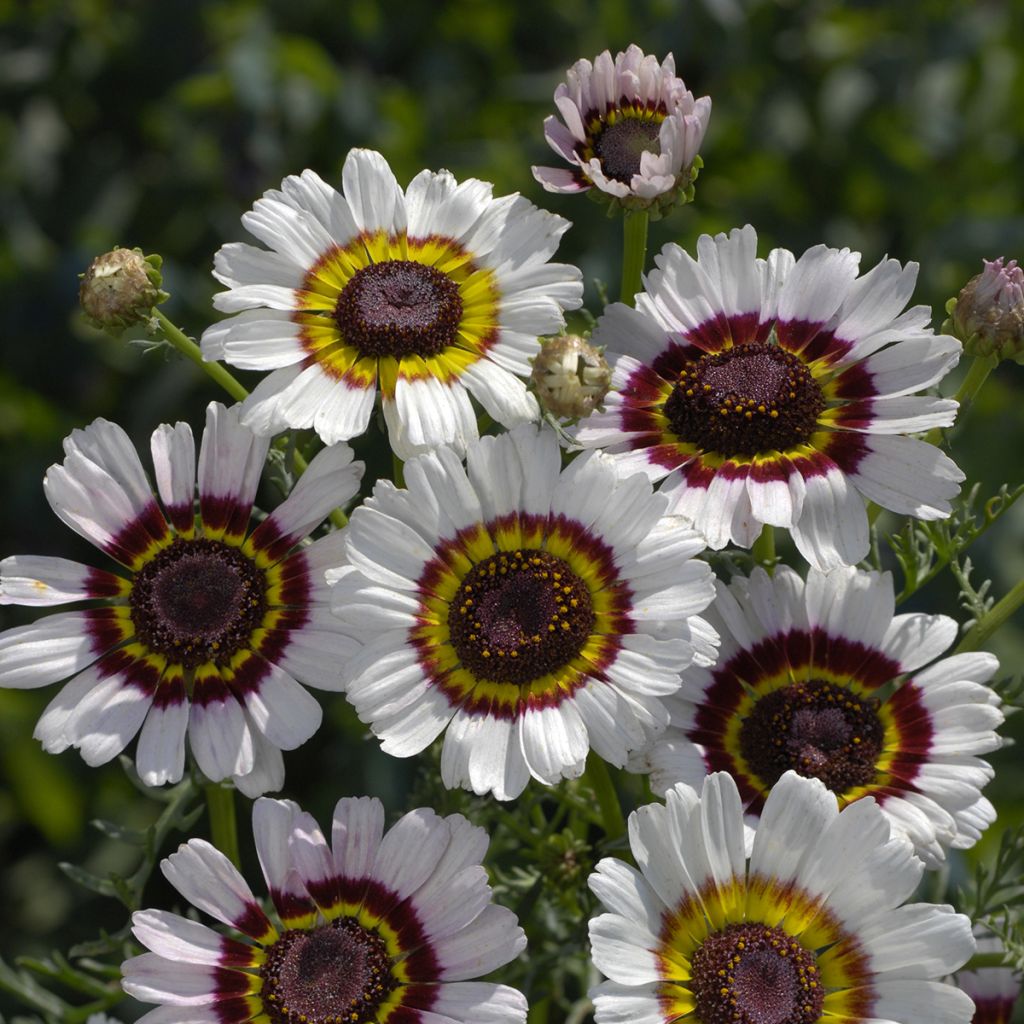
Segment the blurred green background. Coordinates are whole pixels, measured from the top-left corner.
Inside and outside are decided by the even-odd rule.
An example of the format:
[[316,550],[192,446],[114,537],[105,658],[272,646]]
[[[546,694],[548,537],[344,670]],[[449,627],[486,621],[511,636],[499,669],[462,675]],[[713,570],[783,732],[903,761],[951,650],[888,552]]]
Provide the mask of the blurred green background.
[[[636,42],[659,57],[671,50],[690,89],[714,98],[696,204],[651,227],[651,248],[751,222],[763,241],[800,251],[820,241],[861,250],[866,268],[885,255],[922,263],[916,301],[941,307],[989,256],[1024,257],[1024,4],[1013,2],[836,3],[829,0],[561,0],[458,0],[448,3],[215,0],[0,0],[0,333],[1,553],[44,553],[91,560],[91,551],[51,516],[40,483],[67,432],[101,414],[122,423],[144,450],[157,422],[187,418],[198,431],[205,402],[223,396],[190,364],[98,335],[76,313],[77,275],[94,255],[117,243],[163,254],[169,315],[195,336],[212,320],[212,255],[222,242],[245,237],[238,218],[262,192],[308,165],[335,183],[350,146],[381,149],[404,184],[423,166],[492,180],[498,195],[517,190],[574,222],[558,256],[583,267],[590,311],[599,312],[596,279],[617,291],[620,227],[584,198],[546,195],[532,180],[529,165],[557,162],[541,135],[554,88],[574,59]],[[5,956],[62,946],[123,922],[116,905],[76,890],[56,870],[58,860],[84,862],[99,872],[129,867],[133,853],[86,827],[96,815],[134,824],[152,820],[154,807],[134,795],[117,766],[89,772],[73,752],[48,758],[29,735],[53,688],[42,692],[0,692],[0,900],[6,911],[0,951]],[[418,767],[381,756],[341,698],[327,699],[326,726],[312,743],[287,759],[290,791],[325,816],[339,794],[373,792],[398,808]],[[1024,476],[1024,367],[1000,367],[954,440],[954,455],[985,495]],[[978,546],[974,559],[999,595],[1024,573],[1024,509],[1017,508]],[[1024,818],[1020,753],[1011,749],[996,756],[1000,771],[990,791],[1006,823]],[[957,614],[955,585],[944,575],[916,597],[911,607]],[[1018,614],[995,642],[1007,673],[1017,672],[1024,650],[1024,626]],[[3,626],[31,620],[22,610],[4,609]]]

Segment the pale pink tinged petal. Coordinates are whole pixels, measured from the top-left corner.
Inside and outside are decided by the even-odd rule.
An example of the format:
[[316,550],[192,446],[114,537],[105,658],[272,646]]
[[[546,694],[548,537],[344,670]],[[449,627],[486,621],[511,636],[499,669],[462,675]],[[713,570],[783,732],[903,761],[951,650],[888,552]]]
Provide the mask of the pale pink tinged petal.
[[161,871],[170,883],[182,896],[196,907],[218,920],[257,938],[264,937],[269,924],[246,881],[225,855],[204,839],[192,839],[180,845],[177,851],[160,862]]
[[283,757],[280,749],[267,739],[247,716],[247,727],[252,740],[253,762],[251,770],[242,774],[232,775],[232,782],[243,795],[251,799],[259,797],[268,792],[275,792],[283,789],[285,774]]
[[881,651],[898,662],[902,672],[912,672],[938,657],[954,643],[959,628],[955,620],[943,615],[907,614],[894,617],[879,646]]
[[40,717],[33,732],[33,737],[39,741],[48,753],[60,753],[71,745],[72,739],[69,729],[80,702],[93,690],[102,685],[106,677],[106,670],[101,671],[99,666],[94,665],[87,668],[65,685],[50,702]]
[[958,361],[962,349],[959,340],[945,336],[927,336],[906,340],[890,346],[863,361],[859,368],[870,376],[870,392],[882,396],[898,396],[922,390],[937,384]]
[[832,467],[825,473],[805,477],[806,494],[801,517],[791,530],[791,535],[798,550],[816,568],[826,570],[840,566],[856,564],[868,555],[869,539],[867,516],[863,500],[838,467]]
[[509,429],[519,424],[538,420],[540,415],[536,399],[527,389],[523,381],[489,360],[485,359],[472,364],[463,371],[460,380],[491,417]]
[[213,277],[230,288],[266,284],[292,290],[300,287],[305,276],[304,269],[294,261],[275,252],[267,251],[243,242],[234,242],[223,245],[215,255]]
[[[297,303],[297,293],[290,288],[267,284],[255,284],[234,288],[229,291],[215,293],[212,300],[214,308],[220,312],[232,314],[257,309],[264,311],[271,310],[290,312],[295,310]],[[218,354],[219,345],[215,335],[207,338],[205,331],[200,343],[204,360],[214,361],[225,357]]]
[[491,904],[469,926],[457,934],[438,942],[435,954],[441,965],[439,978],[449,981],[467,980],[485,974],[511,961],[525,948],[526,938],[517,921],[515,914],[503,907]]
[[[171,1004],[160,1006],[139,1017],[135,1024],[246,1024],[252,1017],[247,1000],[241,998],[229,1002],[225,1001],[205,1006],[192,1006],[184,1007]],[[102,1024],[101,1020],[93,1024]]]
[[665,1024],[665,1019],[660,1000],[655,992],[654,986],[619,985],[613,982],[606,982],[597,986],[590,992],[595,1005],[594,1018],[597,1024]]
[[141,1001],[167,1003],[177,1006],[204,1006],[250,991],[250,978],[243,973],[223,968],[168,960],[154,953],[145,953],[122,963],[122,986],[125,992]]
[[657,952],[660,945],[659,940],[647,929],[636,923],[614,914],[600,914],[589,921],[589,935],[594,965],[607,977],[618,983],[640,985],[661,981],[661,962]]
[[288,550],[304,538],[325,519],[332,509],[343,507],[358,492],[364,466],[363,462],[353,462],[353,451],[348,445],[341,443],[321,450],[312,460],[287,497],[250,536],[248,544],[257,551],[266,551],[275,562]]
[[346,159],[342,175],[344,192],[356,224],[361,231],[373,232],[382,230],[390,234],[403,232],[406,227],[406,214],[403,194],[392,171],[383,156],[377,152],[366,149],[352,149]]
[[288,424],[278,413],[279,397],[302,372],[304,367],[302,363],[273,371],[261,380],[241,405],[241,423],[249,429],[262,436],[274,434],[286,428]]
[[358,235],[359,230],[347,201],[332,187],[325,182],[313,170],[307,169],[299,175],[287,176],[282,183],[282,191],[286,200],[299,209],[309,212],[318,222],[324,226],[338,245],[345,246]]
[[858,272],[859,255],[847,249],[837,250],[820,245],[805,251],[789,272],[779,292],[777,312],[780,335],[789,334],[788,328],[791,323],[802,339],[804,332],[795,326],[802,323],[823,324],[831,318],[849,293]]
[[241,220],[247,231],[270,248],[306,271],[318,262],[322,256],[335,248],[336,243],[327,230],[313,215],[297,209],[276,190],[269,190],[263,197],[255,202],[252,209],[243,214]]
[[241,705],[220,680],[197,679],[190,714],[188,733],[191,749],[202,772],[213,781],[219,781],[231,776],[248,774],[254,766],[253,738]]
[[[253,724],[274,746],[284,750],[295,749],[310,738],[318,729],[322,719],[322,708],[311,694],[279,666],[256,656],[260,662],[257,678],[246,677],[243,686],[245,708]],[[232,774],[244,773],[236,769]]]
[[291,862],[309,893],[322,907],[333,902],[333,890],[336,886],[336,879],[331,852],[324,834],[315,820],[310,814],[296,810],[289,834],[289,854]]
[[452,982],[430,986],[433,1012],[466,1024],[519,1024],[526,1020],[527,1004],[525,996],[517,990],[508,986],[481,982]]
[[203,924],[160,910],[136,911],[132,916],[132,933],[150,951],[170,961],[213,966],[223,964],[228,952],[241,953],[254,950],[234,941]]
[[583,171],[600,191],[619,199],[624,199],[632,194],[630,187],[617,180],[606,176],[599,160],[595,158],[582,164]]
[[201,341],[202,355],[207,362],[221,360],[243,369],[270,370],[294,364],[305,358],[307,353],[300,339],[301,326],[292,319],[290,313],[260,309],[241,313],[212,325],[204,331]]
[[337,380],[321,402],[314,415],[312,426],[325,444],[331,445],[362,435],[368,429],[377,393],[375,381],[365,388],[345,380]]
[[85,599],[118,596],[124,581],[110,573],[66,559],[46,556],[19,555],[7,557],[0,562],[0,605],[13,604],[44,607]]
[[140,732],[136,753],[136,771],[147,786],[157,786],[180,781],[184,772],[186,734],[189,718],[189,705],[184,699],[161,703],[158,698],[152,705]]
[[835,796],[816,779],[806,779],[789,770],[784,774],[771,790],[761,815],[750,863],[750,874],[777,880],[783,884],[796,878],[803,858],[820,840],[821,835],[839,813]]
[[442,781],[447,788],[463,787],[479,795],[493,793],[497,800],[515,799],[526,788],[530,775],[522,754],[519,737],[520,722],[477,715],[470,715],[460,710],[451,719],[444,737],[441,765]]
[[188,423],[180,422],[172,426],[163,423],[153,433],[151,439],[151,451],[158,493],[171,521],[179,531],[186,532],[193,527],[194,519],[194,501],[196,490],[196,459],[194,437]]
[[316,906],[310,899],[299,875],[292,864],[289,842],[291,831],[298,809],[297,805],[290,801],[261,798],[256,800],[253,809],[253,832],[258,856],[269,893],[281,917],[292,927],[300,926],[296,921],[311,921],[317,913]]
[[373,872],[384,829],[384,809],[380,801],[373,797],[347,798],[339,799],[335,807],[332,825],[332,860],[334,872],[340,877],[348,879],[370,878]]
[[583,772],[589,747],[586,728],[578,711],[571,700],[564,700],[556,706],[547,708],[527,708],[520,720],[520,741],[524,759],[532,775],[547,784],[553,784],[564,778],[578,778]]
[[555,105],[562,117],[568,131],[575,140],[582,142],[586,140],[586,132],[577,106],[568,96],[555,94],[554,101]]
[[198,468],[201,516],[207,532],[229,531],[235,533],[245,533],[269,446],[269,439],[256,437],[250,430],[239,424],[239,406],[227,408],[216,402],[207,405],[206,423],[201,443]]
[[[543,121],[543,126],[545,139],[551,149],[560,157],[570,163],[576,163],[575,150],[577,141],[569,130],[554,115],[550,115]],[[539,168],[533,168],[535,176]],[[544,167],[539,170],[549,170]]]
[[866,497],[885,508],[922,519],[931,520],[948,517],[951,510],[951,501],[959,493],[964,474],[947,455],[931,444],[910,437],[873,435],[864,439],[866,453],[850,472],[855,485]]

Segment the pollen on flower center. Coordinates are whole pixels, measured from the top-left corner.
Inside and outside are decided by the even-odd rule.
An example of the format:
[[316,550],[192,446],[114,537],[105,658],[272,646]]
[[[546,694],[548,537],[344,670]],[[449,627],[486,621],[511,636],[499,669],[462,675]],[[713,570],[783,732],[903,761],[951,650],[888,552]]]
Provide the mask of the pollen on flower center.
[[139,570],[133,582],[129,599],[130,615],[138,640],[152,651],[166,656],[171,662],[191,667],[209,661],[225,664],[239,648],[247,644],[252,632],[259,624],[266,608],[266,581],[264,573],[236,548],[217,540],[180,538],[162,550]]
[[468,571],[449,608],[448,621],[451,642],[464,667],[480,680],[526,684],[569,663],[579,652],[591,632],[595,619],[589,589],[563,560],[539,550],[514,550],[489,557]]
[[396,985],[391,970],[393,963],[380,936],[362,927],[353,918],[343,918],[312,931],[287,930],[269,949],[260,973],[264,1008],[273,1024],[365,1024],[376,1019],[378,1007]]
[[640,173],[642,153],[659,151],[659,134],[661,121],[644,117],[621,117],[604,127],[593,143],[593,151],[600,160],[602,168],[606,176],[630,186],[634,175]]
[[792,769],[805,776],[818,778],[836,794],[841,795],[856,787],[868,784],[875,778],[877,759],[883,744],[884,730],[878,715],[878,700],[861,698],[846,688],[818,679],[781,688],[761,697],[741,726],[739,736],[740,750],[744,758],[766,787],[773,785],[785,771]]
[[757,923],[731,924],[706,938],[691,958],[691,988],[694,997],[696,1018],[703,1024],[811,1024],[820,1018],[825,996],[815,956],[781,928]]
[[342,290],[335,307],[334,316],[345,342],[357,348],[362,356],[378,357],[435,356],[455,341],[463,312],[463,305],[458,286],[450,277],[432,267],[414,261],[392,260],[372,264],[357,271]]
[[776,345],[752,343],[705,355],[683,369],[663,409],[671,429],[681,440],[728,457],[754,455],[775,450],[784,451],[808,441],[826,404],[820,387],[800,359]]

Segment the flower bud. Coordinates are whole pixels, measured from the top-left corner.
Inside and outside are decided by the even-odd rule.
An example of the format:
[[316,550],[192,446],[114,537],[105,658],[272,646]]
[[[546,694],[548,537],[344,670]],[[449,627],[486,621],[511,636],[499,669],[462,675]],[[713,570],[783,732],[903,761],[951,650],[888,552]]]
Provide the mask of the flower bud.
[[81,277],[79,293],[80,304],[88,319],[96,326],[116,334],[129,326],[144,322],[151,316],[154,307],[168,298],[168,294],[160,289],[162,281],[160,270],[162,261],[159,255],[144,256],[141,250],[116,247],[111,251],[95,258]]
[[984,260],[985,269],[968,282],[954,301],[947,306],[952,318],[952,328],[963,343],[966,353],[977,356],[995,356],[999,359],[1013,358],[1020,363],[1024,358],[1024,272],[1014,259],[1004,265],[1004,258],[993,261]]
[[543,344],[541,351],[534,360],[531,379],[541,406],[556,417],[579,418],[587,416],[600,406],[610,386],[611,371],[602,353],[578,335],[564,335],[549,340]]

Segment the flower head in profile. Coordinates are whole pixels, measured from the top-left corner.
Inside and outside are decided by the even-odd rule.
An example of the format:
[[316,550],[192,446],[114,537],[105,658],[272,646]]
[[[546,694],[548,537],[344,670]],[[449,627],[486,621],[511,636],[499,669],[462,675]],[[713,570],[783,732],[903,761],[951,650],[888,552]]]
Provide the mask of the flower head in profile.
[[947,517],[964,475],[939,448],[908,435],[952,424],[958,403],[917,393],[936,384],[957,361],[962,347],[955,338],[933,335],[926,306],[903,311],[915,284],[918,266],[887,259],[859,277],[859,253],[816,246],[798,259],[782,248],[759,260],[755,230],[749,226],[713,237],[700,236],[696,260],[673,243],[663,249],[634,309],[619,303],[609,306],[591,338],[617,357],[604,409],[580,424],[579,443],[613,450],[627,471],[645,471],[671,498],[670,510],[690,520],[715,550],[730,543],[749,548],[765,524],[788,528],[801,554],[818,569],[853,564],[867,556],[869,543],[865,498],[895,512],[927,520]]
[[[971,1024],[1010,1024],[1016,1002],[1020,995],[1022,983],[1020,973],[1007,966],[993,966],[958,972],[954,979],[957,986],[969,995],[975,1004],[975,1012]],[[1001,940],[983,925],[975,925],[974,931],[977,941],[977,953],[982,954],[1005,953],[1005,948]]]
[[419,173],[404,192],[381,154],[357,148],[345,160],[341,195],[310,170],[285,179],[280,190],[269,190],[243,218],[243,225],[270,250],[243,243],[228,243],[217,252],[214,274],[228,289],[213,298],[216,308],[234,315],[206,330],[201,341],[204,357],[248,369],[271,371],[242,405],[242,422],[260,434],[311,426],[327,444],[361,435],[367,428],[379,389],[392,447],[401,457],[445,443],[462,448],[478,434],[470,394],[494,420],[506,426],[537,419],[540,411],[523,383],[539,347],[538,336],[555,333],[564,325],[563,311],[582,304],[581,274],[575,267],[548,262],[569,222],[541,210],[519,195],[492,198],[492,185],[474,178],[458,183],[448,171]]
[[1019,362],[1024,361],[1024,271],[1015,259],[1005,262],[1001,257],[993,261],[983,260],[984,270],[971,279],[955,299],[947,307],[952,316],[951,325],[962,340],[966,351],[974,356],[994,356],[1000,359],[1012,358]]
[[91,600],[89,608],[60,613],[0,634],[0,687],[37,688],[72,676],[41,716],[34,733],[49,753],[76,746],[90,766],[109,762],[139,733],[135,767],[149,786],[177,781],[183,774],[186,735],[199,768],[213,781],[231,777],[249,796],[282,786],[282,751],[303,744],[319,726],[322,710],[300,683],[338,690],[338,663],[355,649],[328,612],[323,570],[341,559],[341,538],[336,534],[299,546],[332,509],[357,493],[363,467],[342,444],[317,454],[287,499],[249,533],[250,517],[269,443],[239,425],[237,409],[210,404],[198,460],[198,515],[195,506],[197,474],[195,444],[188,424],[162,425],[151,436],[156,495],[126,432],[102,418],[65,439],[65,460],[47,471],[44,486],[49,503],[61,520],[120,564],[115,573],[55,557],[13,556],[0,561],[0,603],[48,606]]
[[275,912],[267,913],[228,858],[204,840],[193,839],[161,863],[165,876],[185,899],[241,936],[235,937],[179,915],[150,909],[133,914],[133,933],[150,951],[123,963],[123,988],[140,1001],[163,1004],[140,1019],[147,1024],[240,1024],[252,1020],[269,1024],[379,1024],[402,1021],[515,1024],[525,1021],[526,1001],[519,991],[504,985],[469,981],[513,960],[527,943],[512,911],[493,904],[482,860],[488,836],[458,814],[443,818],[424,808],[409,812],[384,834],[384,811],[378,799],[342,798],[335,808],[330,843],[311,816],[291,802],[259,799],[252,810],[256,848]]
[[521,793],[531,776],[549,785],[581,774],[589,751],[621,767],[631,750],[643,747],[668,723],[663,698],[680,687],[680,672],[694,661],[711,663],[717,638],[698,615],[714,596],[710,567],[693,557],[703,549],[698,536],[664,512],[667,503],[641,474],[622,480],[607,457],[590,452],[563,469],[555,432],[526,425],[499,437],[485,437],[470,446],[466,468],[449,447],[407,462],[405,490],[379,481],[372,497],[354,512],[346,537],[348,565],[327,577],[334,583],[333,609],[365,648],[347,667],[347,696],[389,753],[403,757],[418,753],[445,731],[441,768],[443,783],[509,799]]
[[629,818],[629,839],[639,871],[614,858],[603,859],[590,879],[591,888],[609,911],[589,922],[594,963],[608,979],[593,991],[596,1024],[684,1022],[690,1024],[916,1024],[924,1021],[969,1024],[973,1004],[962,991],[938,980],[967,961],[975,949],[969,919],[946,906],[907,904],[924,870],[905,837],[890,838],[888,820],[869,799],[841,810],[821,782],[787,772],[770,792],[749,858],[745,854],[742,803],[731,776],[719,772],[707,778],[700,794],[683,785],[667,792],[665,805],[643,806]]
[[747,816],[756,823],[773,784],[787,769],[821,780],[844,806],[869,795],[875,799],[895,830],[909,835],[919,856],[934,868],[945,858],[945,849],[970,847],[996,815],[981,791],[994,772],[980,756],[1001,745],[995,730],[1004,719],[994,692],[986,683],[998,667],[994,656],[980,651],[935,661],[957,637],[957,623],[944,615],[895,614],[892,575],[838,569],[826,575],[812,569],[805,583],[793,570],[780,565],[771,578],[761,569],[722,585],[709,616],[723,638],[719,662],[712,668],[696,667],[687,674],[680,692],[667,699],[673,722],[668,730],[634,766],[651,769],[654,791],[662,792],[679,781],[698,787],[706,773],[726,770],[735,778]]
[[566,80],[556,88],[554,100],[563,121],[549,115],[544,124],[546,142],[569,165],[570,169],[533,167],[534,178],[549,192],[574,193],[596,188],[607,199],[628,209],[650,209],[655,213],[674,205],[690,191],[699,163],[698,154],[712,109],[709,97],[695,99],[675,72],[674,58],[670,53],[660,65],[654,56],[644,54],[635,44],[613,58],[607,50],[593,61],[581,59],[568,70]]

